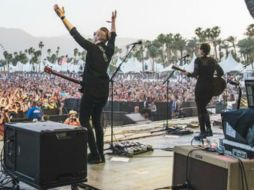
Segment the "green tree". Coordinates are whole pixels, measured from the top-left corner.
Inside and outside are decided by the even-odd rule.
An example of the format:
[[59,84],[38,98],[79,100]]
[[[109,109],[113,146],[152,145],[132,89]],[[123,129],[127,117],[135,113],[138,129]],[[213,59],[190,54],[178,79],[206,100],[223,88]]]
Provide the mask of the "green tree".
[[77,57],[79,52],[77,48],[76,47],[73,51],[74,61],[73,63],[76,64],[77,62]]
[[10,64],[13,58],[13,56],[10,52],[9,54],[8,51],[4,51],[3,54],[5,61],[5,65],[7,65],[7,67],[8,73],[10,70]]
[[206,41],[207,35],[206,31],[204,30],[200,27],[199,27],[195,29],[195,33],[198,38],[199,42],[203,43],[204,42]]
[[246,35],[249,37],[253,37],[254,35],[254,24],[250,24],[247,28],[247,30],[245,34]]
[[186,40],[182,38],[184,37],[180,36],[182,35],[178,33],[174,35],[173,40],[173,46],[176,51],[175,55],[176,59],[176,62],[179,58],[178,55],[178,51],[180,53],[180,57],[183,57],[183,53],[186,46]]
[[236,48],[236,44],[237,38],[233,36],[229,36],[226,40],[227,42],[228,40],[229,44],[230,42],[233,48],[235,56],[237,53]]
[[[41,56],[42,54],[42,50],[44,46],[44,44],[41,40],[38,45],[41,52]],[[39,68],[39,72],[41,69],[41,67],[42,57],[40,57]]]
[[243,63],[252,63],[254,60],[254,39],[249,37],[244,39],[243,39],[238,42],[237,46],[239,47],[239,51],[243,58]]

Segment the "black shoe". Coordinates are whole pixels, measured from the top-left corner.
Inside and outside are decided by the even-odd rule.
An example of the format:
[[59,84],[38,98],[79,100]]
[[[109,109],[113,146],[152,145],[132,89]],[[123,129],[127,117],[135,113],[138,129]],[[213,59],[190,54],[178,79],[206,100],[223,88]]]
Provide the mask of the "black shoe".
[[71,190],[79,190],[78,185],[74,184],[72,185],[71,186]]
[[88,164],[97,164],[101,163],[101,160],[99,154],[89,154],[87,160]]
[[103,154],[99,157],[101,157],[101,163],[105,163],[105,155]]
[[194,136],[194,140],[199,141],[201,141],[206,138],[206,134],[202,133],[201,132],[198,136]]
[[210,137],[213,136],[213,131],[210,129],[209,128],[206,132],[206,137]]

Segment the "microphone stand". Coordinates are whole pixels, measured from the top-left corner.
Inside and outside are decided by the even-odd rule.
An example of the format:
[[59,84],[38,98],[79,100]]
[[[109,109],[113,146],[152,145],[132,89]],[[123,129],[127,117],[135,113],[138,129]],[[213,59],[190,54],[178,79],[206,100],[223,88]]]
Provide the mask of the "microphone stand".
[[242,94],[242,90],[240,84],[241,83],[237,84],[230,84],[238,88],[238,97],[236,107],[237,110],[241,109],[240,108]]
[[168,120],[169,112],[169,104],[168,106],[169,102],[168,100],[169,88],[169,81],[170,79],[173,75],[175,71],[171,71],[171,72],[164,82],[163,81],[163,86],[166,82],[166,96],[167,102],[166,106],[167,104],[166,112],[167,116],[166,117],[166,125],[165,130],[168,131],[169,125],[168,127],[168,122],[169,118]]
[[165,130],[167,133],[169,130],[169,124],[168,126],[169,118],[168,120],[169,114],[169,104],[168,106],[169,102],[168,100],[169,88],[169,83],[170,79],[173,75],[175,71],[173,70],[165,80],[163,83],[163,86],[166,82],[166,88],[167,86],[166,91],[166,100],[167,98],[166,104],[167,108],[166,106],[166,116],[167,114],[166,119],[166,125],[165,129],[154,131],[151,132],[151,133],[163,131]]
[[127,59],[132,51],[136,45],[137,44],[132,44],[131,48],[130,49],[127,53],[123,60],[122,61],[116,69],[114,73],[112,75],[110,79],[111,86],[112,90],[111,97],[111,137],[110,146],[109,150],[110,148],[114,154],[115,152],[115,151],[113,143],[113,138],[114,134],[113,127],[114,127],[113,122],[113,105],[114,101],[113,100],[114,96],[113,91],[114,93],[114,78],[119,71],[122,65]]
[[238,85],[238,95],[237,106],[237,110],[241,109],[240,108],[241,101],[242,93],[241,87],[242,86]]

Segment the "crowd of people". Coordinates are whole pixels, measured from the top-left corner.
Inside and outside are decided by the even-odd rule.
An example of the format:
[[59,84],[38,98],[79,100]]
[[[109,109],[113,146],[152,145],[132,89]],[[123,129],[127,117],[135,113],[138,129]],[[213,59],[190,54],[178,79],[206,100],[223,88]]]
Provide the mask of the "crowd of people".
[[[148,99],[155,102],[167,102],[167,83],[164,83],[165,77],[163,78],[151,79],[143,78],[139,75],[135,78],[132,76],[127,75],[123,75],[115,80],[114,85],[114,101],[125,102],[143,102]],[[194,91],[196,82],[196,78],[189,78],[181,75],[177,75],[171,79],[170,79],[168,87],[168,97],[169,101],[172,100],[176,100],[179,104],[190,100],[194,100]],[[212,103],[217,102],[215,101],[230,100],[237,98],[237,92],[234,86],[228,86],[227,88],[221,96],[213,98]]]
[[[0,124],[4,122],[3,119],[8,120],[14,118],[19,118],[26,117],[32,119],[34,118],[28,113],[30,109],[37,107],[42,110],[57,114],[61,114],[65,98],[80,98],[79,85],[73,83],[55,76],[44,73],[11,73],[4,75],[2,74],[0,78],[1,81],[0,86]],[[167,102],[167,85],[163,83],[163,79],[157,78],[150,79],[152,78],[138,74],[134,74],[126,75],[120,74],[115,79],[113,91],[114,101],[121,102],[144,102],[144,107],[152,109],[150,111],[156,111],[156,102]],[[194,100],[195,79],[190,78],[179,75],[171,79],[170,80],[168,88],[168,96],[169,102],[173,102],[173,109],[177,109],[184,102],[190,100]],[[222,96],[214,98],[212,102],[219,101],[227,99],[234,100],[237,94],[236,90],[233,86],[229,86]],[[71,73],[66,73],[68,76],[79,79],[80,75]],[[4,117],[8,111],[9,118]],[[41,117],[39,113],[36,117]],[[111,100],[111,94],[108,99]]]
[[[43,114],[38,113],[38,110],[43,110],[50,113],[61,114],[65,97],[66,98],[80,98],[80,94],[78,91],[79,86],[71,83],[67,81],[47,74],[29,73],[12,73],[8,74],[2,74],[0,78],[1,82],[0,83],[0,125],[5,122],[3,121],[16,118],[41,119]],[[78,77],[78,74],[68,74],[74,77]],[[35,110],[33,115],[31,110]],[[8,114],[8,119],[6,117]]]

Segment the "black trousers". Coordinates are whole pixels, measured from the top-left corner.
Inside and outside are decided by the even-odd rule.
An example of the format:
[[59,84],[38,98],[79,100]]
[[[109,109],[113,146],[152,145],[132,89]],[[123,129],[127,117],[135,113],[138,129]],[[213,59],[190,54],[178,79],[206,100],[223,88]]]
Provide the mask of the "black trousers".
[[[107,101],[107,97],[103,98],[98,98],[91,96],[87,95],[83,95],[81,99],[80,108],[80,120],[81,126],[86,128],[88,132],[88,144],[90,151],[92,155],[96,156],[100,155],[101,156],[103,155],[104,145],[104,133],[103,128],[101,124],[101,117],[103,109]],[[90,118],[92,118],[92,123],[95,130],[95,136],[93,130],[90,124]]]
[[211,127],[209,115],[206,106],[207,108],[207,104],[208,105],[212,98],[212,89],[208,88],[203,88],[199,86],[197,86],[195,92],[195,99],[197,107],[198,117],[200,129],[200,132],[203,133],[206,131],[206,127],[209,130],[211,130]]

